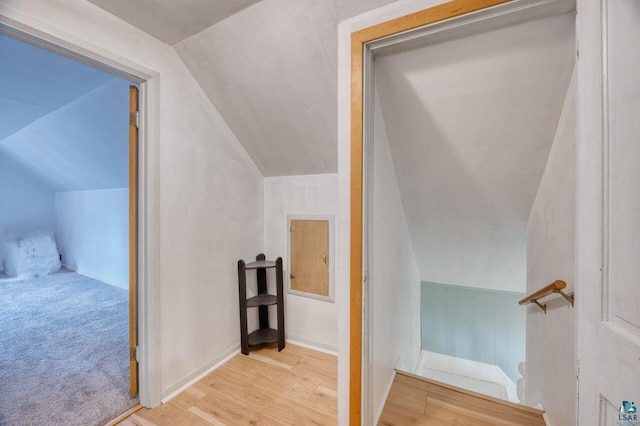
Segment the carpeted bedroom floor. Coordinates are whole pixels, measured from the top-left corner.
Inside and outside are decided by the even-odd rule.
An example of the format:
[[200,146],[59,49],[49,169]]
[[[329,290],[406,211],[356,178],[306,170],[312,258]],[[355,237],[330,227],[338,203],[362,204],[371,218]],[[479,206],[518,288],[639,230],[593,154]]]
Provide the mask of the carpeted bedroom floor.
[[0,279],[0,425],[22,426],[45,425],[86,426],[101,425],[138,403],[138,399],[131,399],[128,394],[129,377],[128,348],[128,292],[73,272],[61,271],[52,275],[21,281]]

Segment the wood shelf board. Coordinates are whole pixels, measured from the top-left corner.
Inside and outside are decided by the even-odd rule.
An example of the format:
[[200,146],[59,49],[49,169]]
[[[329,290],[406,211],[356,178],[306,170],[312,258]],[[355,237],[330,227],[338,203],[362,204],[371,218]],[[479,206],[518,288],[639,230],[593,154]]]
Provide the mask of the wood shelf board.
[[553,294],[554,290],[563,290],[566,286],[566,282],[561,280],[557,280],[553,282],[533,293],[528,295],[524,298],[519,301],[520,305],[531,303],[533,300],[537,300],[550,295]]
[[277,296],[270,294],[260,294],[256,296],[247,299],[247,307],[254,307],[274,305],[277,304]]
[[278,331],[270,328],[264,328],[255,331],[249,334],[248,338],[248,342],[250,346],[257,345],[263,343],[273,343],[278,342]]
[[274,261],[260,260],[261,261],[257,261],[249,263],[245,265],[245,269],[249,270],[250,269],[272,268],[276,268],[276,262]]

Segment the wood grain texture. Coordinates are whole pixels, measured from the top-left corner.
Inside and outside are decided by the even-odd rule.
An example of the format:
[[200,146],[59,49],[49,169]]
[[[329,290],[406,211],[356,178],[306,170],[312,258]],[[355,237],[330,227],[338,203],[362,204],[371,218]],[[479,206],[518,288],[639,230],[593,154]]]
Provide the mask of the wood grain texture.
[[372,26],[355,32],[351,34],[351,124],[350,231],[350,336],[349,413],[350,425],[361,425],[362,389],[362,292],[363,277],[362,272],[363,248],[363,148],[364,104],[363,100],[364,74],[364,45],[371,41],[493,6],[505,3],[511,0],[456,0],[446,3]]
[[329,296],[329,222],[325,220],[291,220],[291,226],[296,230],[291,232],[291,274],[296,278],[291,278],[291,289],[298,291],[325,296]]
[[566,286],[566,282],[561,280],[557,280],[544,287],[528,295],[517,303],[521,305],[526,304],[538,299],[552,294],[554,290],[563,290]]
[[[136,124],[130,122],[129,129],[129,347],[134,350],[138,345],[137,326],[137,245],[138,241],[137,234],[138,206],[137,208],[138,192],[138,128]],[[135,397],[138,393],[138,362],[135,360],[130,360],[130,396]],[[129,101],[129,114],[135,114],[138,110],[138,89],[134,86],[130,86]]]
[[530,426],[544,426],[542,411],[441,383],[398,371],[378,424],[387,426],[406,425],[457,425],[480,426],[517,425]]
[[144,408],[117,424],[121,426],[230,425],[252,424],[257,425],[297,425],[302,424],[337,425],[337,357],[289,344],[279,353],[276,344],[258,346],[247,356],[239,354],[191,386],[167,403],[150,410]]

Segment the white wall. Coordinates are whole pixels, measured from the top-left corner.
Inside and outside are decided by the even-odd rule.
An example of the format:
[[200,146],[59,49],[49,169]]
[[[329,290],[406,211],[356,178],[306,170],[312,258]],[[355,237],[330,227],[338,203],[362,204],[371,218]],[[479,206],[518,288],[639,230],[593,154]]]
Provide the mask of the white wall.
[[54,192],[46,183],[36,177],[26,169],[0,151],[0,270],[3,270],[4,257],[2,251],[2,240],[17,238],[28,232],[41,230],[53,233],[54,223]]
[[[285,288],[287,287],[288,267],[289,263],[287,239],[289,235],[287,223],[287,215],[337,215],[337,174],[326,174],[264,178],[264,189],[265,253],[268,259],[282,257],[285,273]],[[286,293],[285,304],[286,308],[285,329],[287,338],[337,353],[337,338],[338,328],[336,303]]]
[[237,278],[237,259],[252,257],[263,249],[263,177],[172,48],[85,0],[5,0],[0,5],[0,22],[46,37],[70,48],[151,77],[151,116],[154,124],[143,129],[149,140],[143,155],[147,162],[149,204],[146,209],[149,232],[147,247],[149,265],[145,297],[148,301],[141,313],[154,321],[142,336],[141,351],[148,356],[148,362],[141,365],[142,379],[149,378],[150,389],[142,394],[144,404],[157,405],[162,397],[167,396],[239,348],[239,324]]
[[[575,243],[575,142],[576,110],[575,73],[570,84],[560,120],[543,177],[527,224],[527,293],[533,292],[555,280],[564,280],[567,284],[566,293],[573,293],[575,288],[574,275]],[[531,305],[527,308],[526,359],[525,400],[528,405],[542,404],[553,425],[573,425],[575,417],[575,336],[574,309],[558,295],[542,301],[548,305],[546,316],[537,306]]]
[[128,188],[117,188],[115,189],[59,192],[55,194],[55,234],[59,252],[62,256],[63,265],[81,274],[124,289],[128,289],[129,258]]
[[372,230],[370,234],[373,249],[369,265],[371,277],[371,289],[370,314],[372,322],[371,336],[372,407],[375,414],[379,413],[386,399],[386,394],[396,366],[413,373],[416,368],[421,347],[420,332],[420,279],[397,181],[383,117],[379,100],[376,93],[374,115],[372,199],[369,203],[368,218]]

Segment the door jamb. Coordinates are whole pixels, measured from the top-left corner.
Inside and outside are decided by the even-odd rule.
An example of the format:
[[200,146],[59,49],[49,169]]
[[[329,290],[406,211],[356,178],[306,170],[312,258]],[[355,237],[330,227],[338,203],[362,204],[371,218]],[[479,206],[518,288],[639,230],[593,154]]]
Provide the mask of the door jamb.
[[137,285],[138,299],[137,308],[138,312],[139,372],[139,393],[140,403],[147,407],[154,407],[160,404],[161,399],[159,334],[157,328],[160,318],[158,289],[150,283],[156,282],[158,265],[148,253],[158,237],[156,218],[149,214],[151,207],[157,205],[157,170],[155,156],[157,155],[150,142],[156,139],[159,123],[159,73],[105,50],[98,52],[96,47],[82,41],[78,39],[68,40],[60,38],[4,16],[0,14],[0,33],[102,70],[138,84],[139,88],[139,99],[140,121],[138,140],[138,200],[137,204],[138,226],[137,258],[138,262]]
[[371,421],[371,408],[363,398],[363,386],[368,393],[369,383],[363,375],[363,361],[370,357],[370,333],[363,332],[370,330],[370,318],[366,318],[363,304],[370,296],[364,273],[370,266],[363,251],[367,242],[367,227],[366,207],[367,197],[366,182],[369,178],[366,161],[368,150],[365,140],[369,131],[364,119],[368,112],[371,95],[367,100],[365,87],[372,72],[366,68],[372,63],[371,45],[376,44],[381,47],[412,39],[408,32],[433,24],[501,5],[506,5],[507,14],[517,11],[534,11],[537,6],[561,6],[562,0],[537,1],[497,0],[455,0],[352,32],[350,56],[351,61],[350,162],[350,286],[349,377],[349,425],[362,425],[362,415],[365,408],[366,421]]

